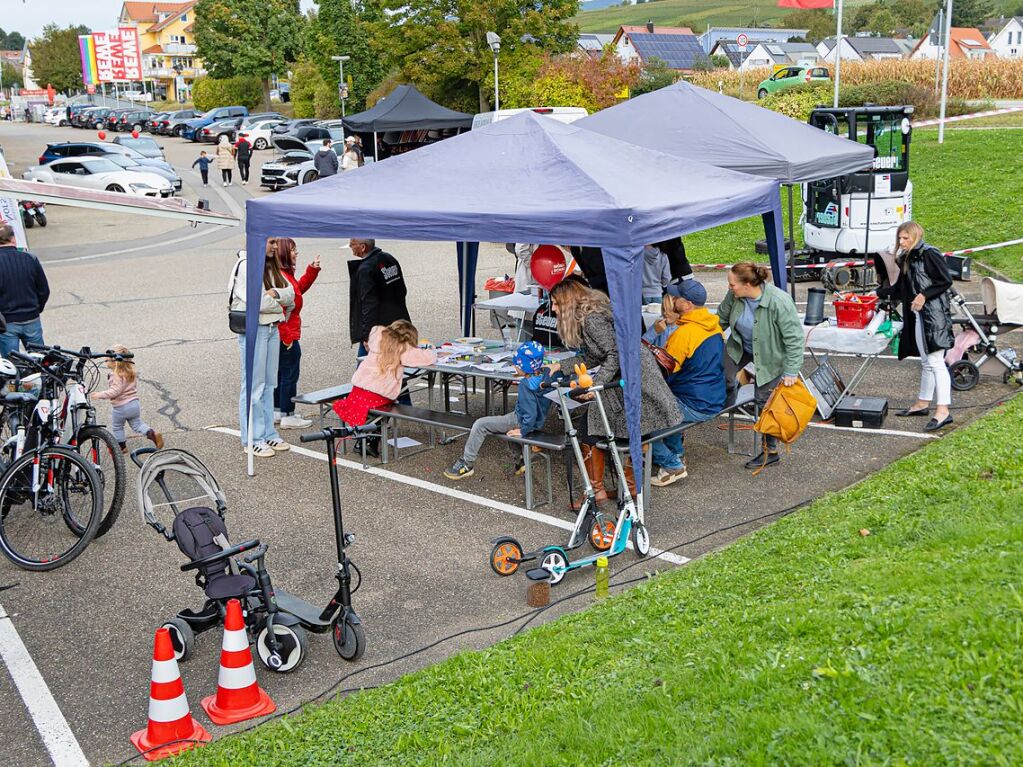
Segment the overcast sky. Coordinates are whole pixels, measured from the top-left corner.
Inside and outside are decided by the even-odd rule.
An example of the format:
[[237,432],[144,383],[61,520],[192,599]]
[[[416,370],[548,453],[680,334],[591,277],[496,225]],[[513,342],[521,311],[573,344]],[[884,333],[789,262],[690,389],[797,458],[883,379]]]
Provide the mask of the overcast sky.
[[[39,35],[44,25],[53,22],[63,26],[84,24],[94,31],[113,28],[123,4],[120,0],[0,0],[0,26],[7,32],[17,30],[30,39]],[[313,0],[302,0],[303,11],[314,5]]]

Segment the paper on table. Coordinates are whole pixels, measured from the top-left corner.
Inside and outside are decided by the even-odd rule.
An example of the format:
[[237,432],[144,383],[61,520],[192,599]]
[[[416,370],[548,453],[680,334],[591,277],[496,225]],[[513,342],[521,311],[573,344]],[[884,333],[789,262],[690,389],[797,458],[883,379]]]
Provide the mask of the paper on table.
[[[568,408],[570,412],[580,407],[584,407],[587,403],[568,398]],[[544,394],[543,396],[556,404],[561,403],[557,392],[552,391]]]
[[514,366],[506,365],[498,363],[479,363],[474,366],[483,372],[496,373],[510,373],[515,371]]
[[389,444],[399,449],[403,449],[421,445],[422,443],[409,437],[402,436],[396,439],[387,440]]
[[488,353],[486,356],[493,362],[499,362],[503,360],[508,359],[514,356],[514,351],[504,351]]
[[473,366],[472,362],[468,360],[438,359],[437,365],[442,367],[459,368],[463,368]]

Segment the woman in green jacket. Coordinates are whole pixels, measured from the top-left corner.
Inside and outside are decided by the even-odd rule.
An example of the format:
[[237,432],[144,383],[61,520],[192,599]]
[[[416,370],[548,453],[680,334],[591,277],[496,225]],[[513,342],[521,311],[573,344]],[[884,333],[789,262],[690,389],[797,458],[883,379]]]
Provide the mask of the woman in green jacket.
[[[718,308],[718,320],[724,330],[731,330],[725,349],[724,368],[730,401],[738,385],[737,374],[752,361],[755,368],[755,398],[758,408],[762,408],[778,385],[791,386],[796,382],[802,365],[805,337],[795,305],[786,292],[768,283],[768,269],[748,262],[734,264],[728,274],[729,291]],[[745,465],[751,469],[776,463],[780,460],[775,439],[766,435],[762,452]]]

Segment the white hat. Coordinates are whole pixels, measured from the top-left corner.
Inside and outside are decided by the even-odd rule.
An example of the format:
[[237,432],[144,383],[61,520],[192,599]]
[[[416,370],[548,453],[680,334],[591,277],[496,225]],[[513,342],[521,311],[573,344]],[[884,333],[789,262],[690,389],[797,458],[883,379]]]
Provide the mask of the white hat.
[[347,137],[346,136],[345,143],[353,143],[357,142],[355,136],[351,135]]

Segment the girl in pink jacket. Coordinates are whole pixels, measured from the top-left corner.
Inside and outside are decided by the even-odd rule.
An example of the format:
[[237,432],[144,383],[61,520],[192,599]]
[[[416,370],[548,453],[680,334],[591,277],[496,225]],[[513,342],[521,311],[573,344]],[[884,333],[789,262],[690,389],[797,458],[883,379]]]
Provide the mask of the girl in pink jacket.
[[352,378],[353,389],[346,398],[335,403],[333,409],[344,422],[350,425],[365,425],[369,410],[392,404],[399,395],[404,377],[404,368],[427,366],[436,363],[437,357],[435,350],[418,348],[419,332],[408,320],[398,320],[387,326],[374,326],[371,330],[368,341],[368,354],[362,361]]
[[[163,449],[164,443],[162,435],[156,432],[141,419],[140,406],[137,389],[137,379],[134,362],[130,360],[120,361],[109,358],[107,365],[111,371],[108,376],[108,389],[91,395],[93,399],[110,400],[113,407],[111,429],[123,452],[126,452],[126,438],[124,426],[126,421],[135,432],[143,435],[155,444],[158,449]],[[128,354],[129,350],[122,345],[115,345],[112,350],[120,354]]]

